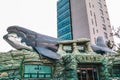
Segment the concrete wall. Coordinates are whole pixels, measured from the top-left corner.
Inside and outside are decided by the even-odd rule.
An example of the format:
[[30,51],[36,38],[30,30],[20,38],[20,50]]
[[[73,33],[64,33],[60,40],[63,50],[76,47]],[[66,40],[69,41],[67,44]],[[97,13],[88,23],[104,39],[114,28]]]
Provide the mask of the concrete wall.
[[86,7],[85,0],[71,0],[71,11],[72,23],[73,35],[73,39],[82,38],[90,38],[90,35],[89,32],[90,34],[89,29],[88,19]]

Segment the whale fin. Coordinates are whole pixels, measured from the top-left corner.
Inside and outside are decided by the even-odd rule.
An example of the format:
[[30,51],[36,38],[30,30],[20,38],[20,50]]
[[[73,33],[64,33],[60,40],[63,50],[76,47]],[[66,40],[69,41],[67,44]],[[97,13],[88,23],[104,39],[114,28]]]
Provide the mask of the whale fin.
[[100,36],[98,36],[97,39],[96,45],[91,45],[91,46],[93,50],[94,51],[98,53],[108,53],[106,52],[111,53],[116,53],[116,52],[109,48],[108,47],[103,40],[104,39]]
[[51,50],[47,49],[46,47],[38,46],[34,48],[36,49],[36,51],[40,54],[47,57],[54,59],[60,59],[62,57],[60,55],[56,53]]

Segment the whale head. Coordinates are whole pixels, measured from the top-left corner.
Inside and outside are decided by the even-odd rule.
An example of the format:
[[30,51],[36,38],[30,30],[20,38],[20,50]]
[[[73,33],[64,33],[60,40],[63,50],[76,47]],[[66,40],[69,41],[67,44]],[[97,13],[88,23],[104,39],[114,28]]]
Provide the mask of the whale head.
[[32,49],[35,45],[35,33],[34,32],[24,28],[17,26],[10,26],[10,28],[9,26],[7,30],[8,34],[4,35],[3,38],[5,40],[13,47],[17,49]]
[[22,42],[22,37],[17,35],[16,33],[9,33],[3,36],[4,41],[5,40],[13,47],[17,49],[25,49],[32,50],[32,46],[28,46],[25,42]]

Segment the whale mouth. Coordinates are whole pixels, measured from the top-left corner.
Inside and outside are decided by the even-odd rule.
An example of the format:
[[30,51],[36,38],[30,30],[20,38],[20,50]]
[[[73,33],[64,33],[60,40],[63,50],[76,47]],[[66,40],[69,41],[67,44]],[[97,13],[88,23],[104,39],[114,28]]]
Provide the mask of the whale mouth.
[[22,42],[22,37],[18,37],[16,33],[10,33],[6,34],[4,37],[3,35],[3,39],[7,41],[11,46],[17,49],[27,49],[31,50],[33,48],[30,46],[26,45],[26,43],[24,42]]
[[3,36],[3,39],[9,43],[10,45],[14,47],[14,43],[10,40],[8,38],[8,34],[7,34]]

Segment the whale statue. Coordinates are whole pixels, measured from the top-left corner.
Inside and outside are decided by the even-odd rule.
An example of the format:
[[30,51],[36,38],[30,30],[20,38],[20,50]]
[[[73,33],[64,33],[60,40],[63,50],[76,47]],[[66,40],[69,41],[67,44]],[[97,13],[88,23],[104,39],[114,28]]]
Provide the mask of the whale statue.
[[3,38],[5,40],[13,47],[16,49],[20,50],[21,49],[35,50],[36,51],[40,54],[49,58],[54,59],[60,59],[61,57],[60,55],[56,53],[58,48],[57,43],[57,41],[60,41],[56,38],[55,38],[45,35],[38,33],[35,32],[22,27],[16,26],[11,26],[7,28],[7,30],[8,34],[4,35]]
[[[57,43],[59,42],[57,41],[61,41],[59,39],[55,38],[45,35],[35,32],[19,26],[9,26],[7,30],[8,34],[7,34],[3,36],[4,40],[6,40],[10,45],[16,49],[20,50],[21,49],[35,50],[36,51],[40,54],[49,58],[54,59],[60,59],[61,57],[61,55],[56,53],[58,49]],[[97,39],[96,45],[91,45],[92,48],[94,52],[99,53],[117,53],[111,49],[109,49],[105,43],[104,44],[103,38],[99,36]]]
[[94,52],[99,53],[103,53],[101,54],[105,53],[103,54],[108,53],[116,53],[116,52],[109,48],[108,47],[103,40],[104,39],[100,36],[97,37],[96,45],[94,45],[92,44],[91,46]]

